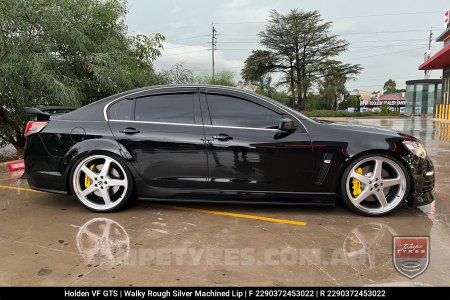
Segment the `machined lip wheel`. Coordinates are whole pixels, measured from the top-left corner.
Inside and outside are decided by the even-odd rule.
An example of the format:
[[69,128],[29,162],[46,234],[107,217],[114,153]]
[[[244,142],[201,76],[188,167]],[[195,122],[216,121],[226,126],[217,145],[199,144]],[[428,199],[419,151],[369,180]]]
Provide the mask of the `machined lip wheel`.
[[[386,213],[394,209],[404,200],[407,189],[407,181],[405,172],[399,164],[393,160],[387,157],[377,156],[371,156],[360,161],[351,168],[346,180],[346,193],[352,205],[359,210],[370,215],[378,215]],[[358,182],[360,188],[356,193],[354,187],[354,179]]]
[[80,201],[89,208],[99,211],[105,211],[110,210],[119,205],[126,196],[129,187],[127,175],[121,164],[111,157],[104,155],[93,155],[82,160],[76,167],[73,174],[73,186],[74,192]]

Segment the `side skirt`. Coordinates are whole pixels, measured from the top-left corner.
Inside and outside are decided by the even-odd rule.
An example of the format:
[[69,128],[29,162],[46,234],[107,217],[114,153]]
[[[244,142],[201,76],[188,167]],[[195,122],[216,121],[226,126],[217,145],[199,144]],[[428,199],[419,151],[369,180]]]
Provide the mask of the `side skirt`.
[[298,205],[308,205],[313,206],[317,205],[330,206],[335,205],[337,197],[336,193],[295,193],[283,192],[261,191],[239,191],[203,190],[182,191],[178,190],[166,196],[147,196],[139,197],[139,199],[152,201],[177,202],[188,202],[211,203],[234,203],[257,204],[265,204]]

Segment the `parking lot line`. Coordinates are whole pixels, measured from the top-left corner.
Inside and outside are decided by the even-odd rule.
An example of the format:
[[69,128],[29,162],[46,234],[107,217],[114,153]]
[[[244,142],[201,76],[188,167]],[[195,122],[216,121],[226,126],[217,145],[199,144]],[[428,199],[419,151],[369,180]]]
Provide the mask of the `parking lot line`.
[[[306,226],[307,224],[306,222],[283,219],[274,218],[261,216],[244,214],[227,212],[202,209],[178,206],[166,205],[153,204],[153,206],[161,207],[171,209],[181,210],[195,212],[227,216],[239,218],[250,219],[270,222],[287,224],[301,226]],[[28,188],[26,188],[11,186],[0,185],[0,189],[6,189],[21,190],[31,192],[43,193],[42,192]]]
[[29,188],[25,188],[13,186],[8,186],[0,185],[0,188],[6,189],[21,190],[31,192],[35,192],[42,193],[41,191],[35,190]]
[[179,206],[165,205],[159,205],[154,205],[154,206],[166,208],[170,209],[174,209],[187,211],[204,213],[211,214],[219,215],[228,216],[247,219],[251,219],[270,222],[287,224],[301,226],[306,226],[308,222],[290,220],[284,219],[273,218],[261,216],[244,214],[227,212],[202,209],[186,207]]

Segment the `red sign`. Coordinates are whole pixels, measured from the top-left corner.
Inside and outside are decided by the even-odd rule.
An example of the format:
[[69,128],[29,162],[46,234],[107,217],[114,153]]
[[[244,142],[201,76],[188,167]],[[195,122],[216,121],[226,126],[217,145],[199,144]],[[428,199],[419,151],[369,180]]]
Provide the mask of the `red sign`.
[[410,278],[411,279],[421,274],[425,271],[428,266],[429,262],[429,237],[405,237],[395,236],[393,242],[393,260],[395,268],[402,274]]
[[24,162],[23,161],[19,161],[17,162],[13,162],[8,164],[8,167],[10,171],[14,171],[21,170],[25,168]]

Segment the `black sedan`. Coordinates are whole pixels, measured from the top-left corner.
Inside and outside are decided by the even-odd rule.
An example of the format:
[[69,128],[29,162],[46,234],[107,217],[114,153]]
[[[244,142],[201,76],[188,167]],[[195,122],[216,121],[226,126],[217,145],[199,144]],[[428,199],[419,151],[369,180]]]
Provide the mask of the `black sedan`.
[[43,191],[74,195],[85,207],[97,212],[108,212],[118,210],[134,199],[165,201],[229,202],[323,205],[333,205],[340,197],[353,212],[369,216],[379,216],[393,211],[406,201],[413,205],[429,204],[433,199],[434,175],[433,166],[422,143],[412,136],[379,128],[340,124],[313,120],[268,98],[243,90],[217,86],[188,85],[184,86],[161,86],[142,88],[114,95],[68,113],[51,116],[35,108],[27,108],[28,112],[36,115],[36,121],[29,122],[26,128],[25,175],[31,188]]

